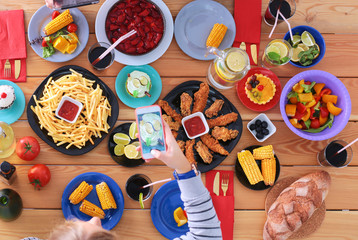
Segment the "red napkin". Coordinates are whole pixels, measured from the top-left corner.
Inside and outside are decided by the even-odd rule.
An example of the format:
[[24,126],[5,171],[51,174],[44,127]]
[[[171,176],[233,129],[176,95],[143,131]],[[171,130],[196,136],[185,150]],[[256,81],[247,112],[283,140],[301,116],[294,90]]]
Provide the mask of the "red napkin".
[[[24,23],[24,11],[22,10],[0,11],[0,78],[9,80],[15,82],[26,82],[26,60],[27,56]],[[5,78],[4,73],[4,66],[7,59],[9,59],[11,64],[11,78]],[[19,79],[15,79],[15,67],[14,60],[21,60],[21,67]]]
[[[206,186],[211,195],[214,206],[218,217],[221,223],[221,229],[223,237],[223,240],[233,240],[234,215],[234,184],[233,179],[234,175],[233,171],[217,171],[213,170],[206,173]],[[213,193],[213,183],[215,176],[217,172],[220,172],[220,189],[219,196]],[[221,182],[224,174],[229,174],[229,186],[226,195],[227,196],[223,196],[223,192],[221,188]]]
[[236,25],[236,35],[235,40],[233,46],[236,47],[240,47],[241,42],[246,42],[246,51],[249,55],[251,64],[255,65],[252,60],[251,51],[251,47],[250,49],[251,44],[256,44],[257,48],[257,59],[259,60],[258,56],[259,52],[260,41],[261,33],[261,14],[262,0],[234,0],[234,18]]

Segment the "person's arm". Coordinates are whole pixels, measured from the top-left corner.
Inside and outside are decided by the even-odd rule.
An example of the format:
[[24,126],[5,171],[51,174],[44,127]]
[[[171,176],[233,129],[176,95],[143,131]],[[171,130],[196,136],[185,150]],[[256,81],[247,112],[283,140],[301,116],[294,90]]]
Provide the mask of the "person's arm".
[[168,125],[163,120],[165,127],[167,150],[165,153],[155,150],[150,151],[154,157],[164,162],[168,166],[176,170],[178,180],[178,184],[181,191],[181,198],[184,203],[186,213],[187,211],[189,231],[187,234],[175,239],[177,240],[181,239],[186,240],[195,240],[222,239],[222,235],[220,226],[220,222],[217,217],[209,192],[205,187],[201,179],[200,174],[196,176],[189,163],[180,149],[173,136]]

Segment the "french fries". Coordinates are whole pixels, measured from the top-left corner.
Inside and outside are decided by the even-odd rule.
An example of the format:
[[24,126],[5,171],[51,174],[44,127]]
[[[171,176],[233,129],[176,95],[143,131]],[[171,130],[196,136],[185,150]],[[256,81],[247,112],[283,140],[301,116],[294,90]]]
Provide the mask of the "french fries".
[[[86,79],[79,73],[71,69],[71,74],[65,75],[54,81],[51,77],[46,84],[43,91],[43,96],[39,99],[33,96],[36,106],[31,106],[32,111],[38,116],[41,129],[45,128],[57,146],[67,144],[66,149],[74,146],[80,149],[85,146],[88,140],[94,145],[93,137],[102,137],[101,131],[107,133],[110,127],[106,120],[111,116],[111,106],[107,98],[102,95],[103,91],[98,84],[95,88],[93,86],[95,81]],[[76,122],[72,124],[56,117],[55,112],[61,100],[64,95],[72,98],[82,103],[84,106]]]

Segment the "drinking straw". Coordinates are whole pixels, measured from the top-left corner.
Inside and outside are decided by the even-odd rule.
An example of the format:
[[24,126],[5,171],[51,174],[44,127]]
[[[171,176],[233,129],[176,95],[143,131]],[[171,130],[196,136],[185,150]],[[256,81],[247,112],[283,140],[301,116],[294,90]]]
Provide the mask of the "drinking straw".
[[358,138],[356,138],[356,139],[347,145],[343,148],[339,150],[336,154],[338,154],[345,150],[345,149],[349,147],[353,144],[358,141]]
[[140,188],[143,188],[141,189],[146,188],[159,183],[171,181],[173,179],[171,178],[167,178],[167,179],[156,181],[152,183],[145,185]]
[[277,25],[278,18],[280,6],[282,5],[280,5],[277,11],[277,12],[274,25],[270,33],[269,37],[270,39]]
[[95,60],[92,63],[92,65],[95,65],[101,60],[110,52],[121,42],[127,38],[131,36],[136,33],[136,30],[133,30],[129,32],[122,36],[114,43],[104,52]]
[[290,34],[291,39],[293,42],[293,37],[291,27],[289,22],[288,21],[278,9],[278,12],[283,19],[286,23],[288,26]]

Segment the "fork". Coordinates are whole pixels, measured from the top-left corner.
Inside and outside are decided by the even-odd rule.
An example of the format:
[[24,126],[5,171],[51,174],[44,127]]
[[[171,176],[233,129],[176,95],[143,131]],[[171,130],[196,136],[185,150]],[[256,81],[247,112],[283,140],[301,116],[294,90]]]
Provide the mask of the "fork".
[[229,179],[229,174],[223,174],[221,185],[221,188],[224,194],[225,197],[226,195],[226,193],[228,189]]
[[11,65],[8,59],[7,59],[4,66],[4,75],[6,78],[10,78],[11,76]]

